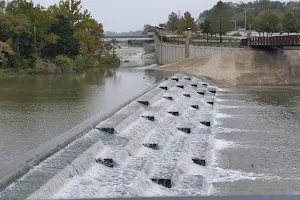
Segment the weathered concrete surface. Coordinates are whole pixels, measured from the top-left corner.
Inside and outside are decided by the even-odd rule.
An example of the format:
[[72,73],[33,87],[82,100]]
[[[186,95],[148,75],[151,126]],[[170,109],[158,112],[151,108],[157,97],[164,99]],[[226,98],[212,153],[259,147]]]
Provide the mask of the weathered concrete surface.
[[202,58],[207,56],[211,56],[225,52],[238,51],[240,51],[240,48],[228,47],[222,47],[196,46],[188,44],[184,45],[167,43],[168,42],[163,42],[161,46],[161,43],[156,36],[154,39],[155,51],[158,63],[161,64],[169,64],[186,60],[186,58],[194,59],[195,58]]
[[296,85],[300,84],[300,52],[295,50],[289,50],[283,51],[275,49],[271,49],[267,51],[262,50],[242,49],[240,51],[222,52],[224,53],[202,58],[197,58],[162,66],[158,69],[170,71],[183,72],[192,75],[205,76],[212,79],[215,83],[231,86],[266,86],[289,85]]

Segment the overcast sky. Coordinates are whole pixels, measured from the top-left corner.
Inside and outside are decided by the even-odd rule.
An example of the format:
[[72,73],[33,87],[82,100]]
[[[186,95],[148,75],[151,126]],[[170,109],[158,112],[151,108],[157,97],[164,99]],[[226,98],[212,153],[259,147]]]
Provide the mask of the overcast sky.
[[[167,21],[168,16],[172,11],[176,12],[180,11],[182,15],[186,11],[191,12],[193,16],[197,19],[200,13],[205,10],[209,9],[215,5],[219,0],[82,0],[83,7],[91,12],[94,18],[103,24],[105,31],[125,32],[132,30],[138,30],[143,28],[144,24],[158,25],[159,23],[163,23]],[[51,5],[59,2],[59,0],[34,0],[34,2],[39,3],[45,6]],[[231,0],[231,2],[239,2],[242,0]],[[242,2],[249,2],[249,0],[245,0]]]

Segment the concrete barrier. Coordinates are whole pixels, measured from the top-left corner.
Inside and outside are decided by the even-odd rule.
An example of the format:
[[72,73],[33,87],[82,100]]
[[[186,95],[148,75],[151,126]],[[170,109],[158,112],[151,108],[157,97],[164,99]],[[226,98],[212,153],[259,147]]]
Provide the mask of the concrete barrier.
[[[159,41],[159,40],[155,35],[154,39],[155,47],[155,51],[158,63],[162,65],[166,64],[170,64],[186,60],[187,59],[199,58],[204,57],[211,56],[225,52],[234,51],[239,51],[240,49],[241,48],[225,47],[217,47],[201,46],[197,46],[189,45],[189,51],[186,50],[186,45],[182,45],[178,44],[179,45]],[[188,55],[185,54],[188,53]]]

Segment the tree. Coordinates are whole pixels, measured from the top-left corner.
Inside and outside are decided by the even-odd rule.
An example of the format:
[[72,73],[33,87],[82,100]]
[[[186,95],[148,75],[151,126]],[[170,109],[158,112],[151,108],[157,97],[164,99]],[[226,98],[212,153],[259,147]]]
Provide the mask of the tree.
[[43,52],[46,57],[54,58],[58,55],[63,55],[67,56],[71,58],[75,58],[78,55],[80,46],[79,41],[75,36],[74,29],[71,20],[62,15],[56,17],[60,20],[57,24],[53,24],[50,30],[50,32],[58,36],[58,38],[57,42],[53,44],[49,44],[45,47],[44,52]]
[[209,33],[212,33],[211,28],[211,22],[210,24],[209,20],[205,19],[205,20],[200,26],[202,30],[202,33],[205,33],[207,36],[207,43],[208,41],[208,37]]
[[151,24],[148,24],[144,25],[144,26],[143,30],[142,35],[147,35],[149,31],[150,32],[154,30],[153,26],[149,25]]
[[179,22],[179,18],[177,14],[173,12],[169,15],[168,20],[168,21],[166,25],[167,30],[170,31],[174,32],[174,31],[178,30]]
[[184,14],[185,26],[186,30],[189,28],[191,28],[192,32],[196,32],[197,30],[197,26],[194,19],[189,12],[185,12]]
[[219,1],[216,6],[215,9],[214,14],[213,12],[211,27],[213,32],[218,33],[220,36],[220,42],[222,42],[222,36],[232,29],[232,24],[230,21],[230,8],[225,4],[221,1]]
[[194,19],[189,12],[185,12],[184,15],[184,17],[181,17],[178,22],[178,29],[179,33],[181,33],[185,31],[187,31],[188,27],[189,29],[190,27],[192,32],[196,32],[197,30],[197,26]]
[[280,32],[282,28],[280,18],[278,14],[276,12],[272,11],[263,11],[259,16],[255,18],[254,24],[255,28],[258,32],[267,32],[268,34],[274,32]]
[[0,0],[0,14],[4,14],[5,12],[6,4],[5,0]]
[[10,55],[14,54],[13,50],[11,48],[7,43],[3,42],[0,41],[0,67],[3,67],[3,65],[6,65],[7,59],[8,61],[7,56]]
[[285,13],[282,19],[282,30],[285,32],[289,33],[294,32],[298,32],[299,30],[299,23],[295,16],[292,13],[288,12],[289,13]]

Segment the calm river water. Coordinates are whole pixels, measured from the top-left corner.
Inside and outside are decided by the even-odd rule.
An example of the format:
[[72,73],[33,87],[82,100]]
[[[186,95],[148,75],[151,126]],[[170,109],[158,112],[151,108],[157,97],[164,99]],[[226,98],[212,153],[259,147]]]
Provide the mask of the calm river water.
[[[156,60],[152,59],[142,60],[141,55],[142,49],[135,47],[124,47],[118,52],[122,60],[130,60],[130,63],[123,63],[120,69],[95,69],[82,73],[59,75],[37,75],[7,78],[0,78],[0,167],[19,156],[58,135],[72,128],[87,119],[95,115],[110,111],[147,89],[152,84],[160,80],[162,75],[157,73],[150,69],[155,66]],[[129,69],[128,67],[141,67],[139,68]]]

